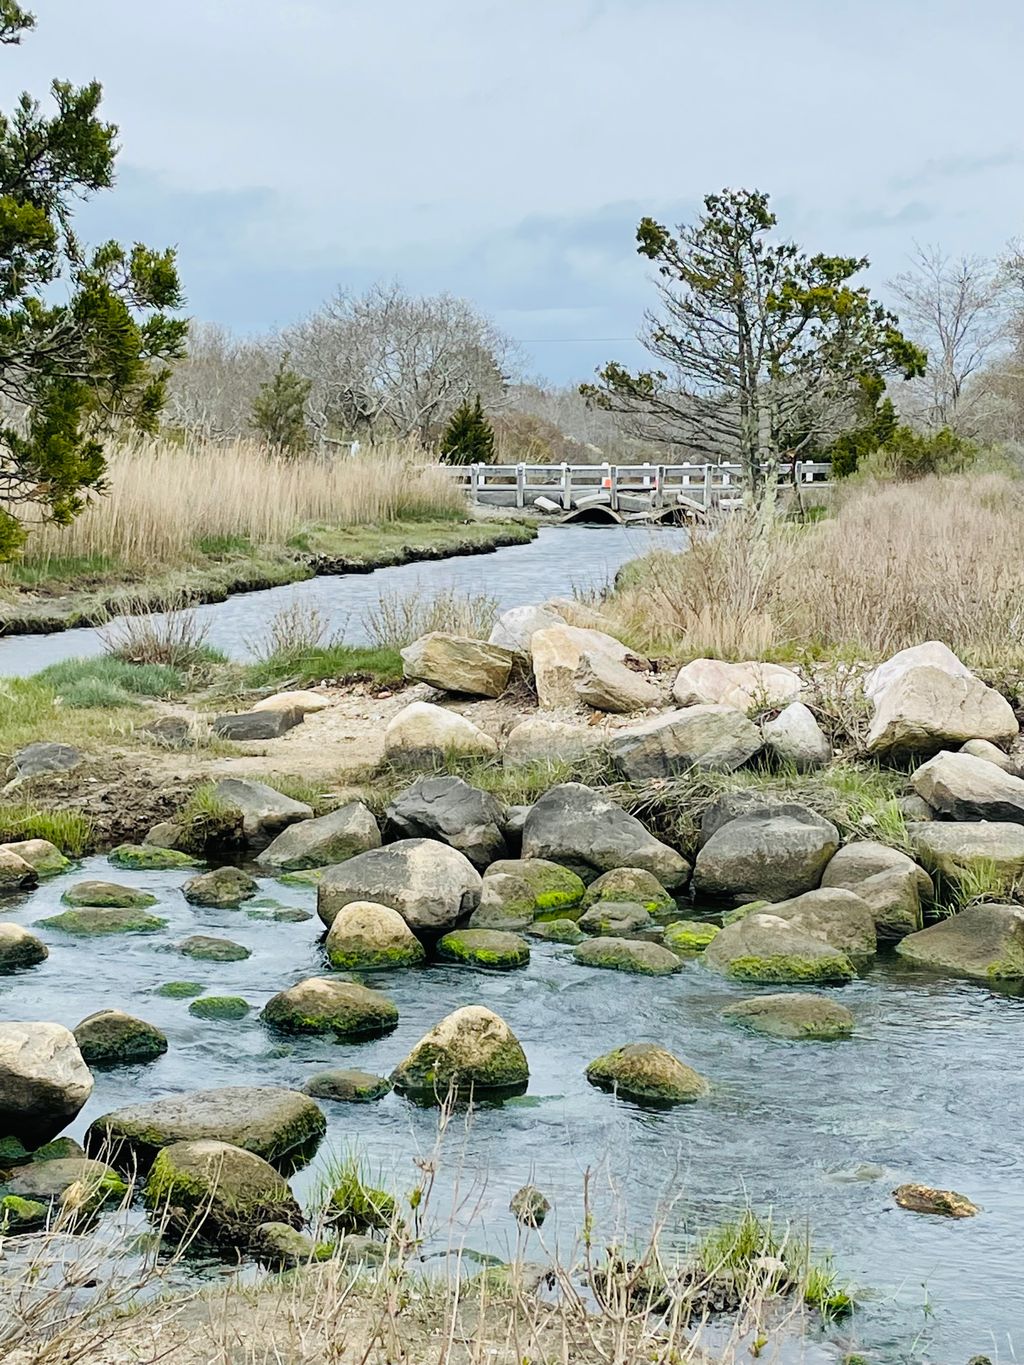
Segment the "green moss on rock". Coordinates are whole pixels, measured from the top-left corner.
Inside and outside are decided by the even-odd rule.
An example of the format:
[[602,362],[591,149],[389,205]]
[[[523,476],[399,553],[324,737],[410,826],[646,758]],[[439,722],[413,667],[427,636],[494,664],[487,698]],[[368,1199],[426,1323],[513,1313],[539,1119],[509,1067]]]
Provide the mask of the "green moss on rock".
[[667,949],[655,943],[610,937],[601,937],[579,944],[574,951],[575,960],[582,965],[645,975],[665,975],[681,970],[680,959]]
[[673,1104],[693,1102],[707,1095],[710,1088],[707,1081],[695,1071],[665,1049],[652,1043],[637,1043],[618,1048],[596,1059],[586,1069],[587,1080],[597,1087],[612,1090],[632,1100],[661,1104]]
[[215,996],[206,996],[192,1001],[188,1008],[188,1012],[195,1017],[206,1020],[219,1021],[236,1021],[245,1018],[250,1012],[252,1007],[243,998],[232,996],[219,997]]
[[484,929],[468,929],[450,932],[441,938],[437,946],[437,954],[442,960],[497,969],[507,970],[527,965],[530,957],[529,944],[516,934]]
[[230,962],[248,959],[251,955],[251,950],[230,940],[213,936],[195,935],[183,940],[178,946],[178,950],[183,954],[196,960],[223,962]]
[[93,908],[141,909],[157,904],[157,897],[151,893],[119,884],[97,880],[87,880],[73,885],[64,892],[61,899],[64,904],[74,908],[88,907]]
[[853,1032],[854,1018],[847,1008],[823,996],[799,993],[755,997],[733,1004],[722,1011],[722,1018],[732,1019],[749,1028],[770,1036],[790,1040],[833,1040],[847,1037]]
[[145,1204],[165,1216],[172,1231],[197,1230],[204,1240],[244,1248],[256,1242],[258,1227],[270,1221],[298,1228],[304,1218],[284,1178],[259,1156],[224,1142],[209,1139],[174,1143],[157,1153],[144,1189]]
[[676,901],[652,873],[636,868],[615,868],[601,875],[590,884],[583,903],[584,910],[588,910],[601,901],[637,904],[651,915],[664,915],[676,912]]
[[267,1025],[281,1032],[296,1034],[331,1034],[343,1038],[373,1037],[388,1032],[396,1026],[399,1017],[397,1007],[388,997],[353,982],[326,978],[310,978],[277,994],[269,1000],[262,1013],[262,1018]]
[[584,941],[586,936],[574,920],[567,918],[559,918],[549,921],[535,921],[528,931],[530,936],[546,941],[571,945],[576,945]]
[[355,1162],[347,1163],[334,1184],[325,1213],[328,1221],[346,1231],[359,1233],[371,1230],[387,1229],[395,1223],[398,1217],[398,1207],[395,1198],[385,1190],[371,1186],[364,1182]]
[[163,984],[155,989],[153,993],[158,996],[175,999],[188,999],[202,994],[206,987],[201,983],[189,981],[171,981]]
[[143,871],[161,871],[195,867],[199,865],[198,860],[187,854],[176,849],[158,847],[154,845],[137,845],[125,844],[117,847],[108,854],[109,861],[115,866],[126,870]]
[[378,1100],[390,1093],[393,1087],[388,1078],[355,1069],[340,1069],[320,1073],[310,1078],[303,1087],[303,1092],[314,1098],[353,1103],[366,1103]]
[[168,1050],[168,1039],[162,1031],[145,1021],[117,1010],[112,1009],[97,1012],[83,1020],[73,1032],[83,1058],[90,1066],[108,1067],[152,1062]]
[[429,1101],[443,1101],[452,1088],[462,1095],[486,1092],[510,1092],[525,1088],[529,1078],[528,1063],[520,1043],[503,1019],[483,1006],[466,1006],[447,1016],[426,1035],[391,1075],[396,1088]]
[[666,927],[664,935],[664,945],[671,950],[687,954],[702,951],[720,932],[719,926],[705,921],[689,920],[675,921]]
[[856,971],[849,959],[842,953],[832,952],[827,955],[806,958],[791,954],[762,956],[752,955],[734,958],[729,964],[726,974],[737,980],[766,984],[794,984],[850,981],[856,977]]
[[39,921],[41,925],[76,937],[93,937],[105,935],[138,933],[143,934],[155,933],[166,927],[168,920],[146,913],[143,909],[86,907],[66,911]]

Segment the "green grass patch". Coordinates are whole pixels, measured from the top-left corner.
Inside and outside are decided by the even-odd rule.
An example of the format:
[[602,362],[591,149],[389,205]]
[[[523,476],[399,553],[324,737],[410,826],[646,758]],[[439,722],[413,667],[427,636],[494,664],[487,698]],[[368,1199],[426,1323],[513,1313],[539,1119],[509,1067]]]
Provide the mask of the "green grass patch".
[[201,537],[196,540],[195,545],[199,553],[212,558],[239,557],[244,556],[253,557],[258,554],[258,549],[247,536],[239,534],[220,534]]
[[82,746],[96,742],[107,744],[130,733],[137,715],[135,697],[132,705],[78,708],[59,702],[55,688],[36,678],[0,680],[0,753],[10,756],[32,742],[44,740]]
[[491,521],[471,522],[429,518],[422,520],[403,520],[379,525],[334,527],[319,525],[304,529],[288,540],[289,547],[306,553],[380,567],[408,562],[418,557],[468,552],[498,543],[507,544],[527,543],[536,537],[536,527],[526,523],[513,521]]
[[244,666],[242,673],[242,684],[251,688],[274,686],[287,681],[298,687],[305,686],[327,679],[370,679],[388,685],[395,685],[403,680],[402,660],[397,650],[334,644],[297,651],[278,652],[258,662]]
[[93,686],[100,692],[104,688],[134,697],[165,698],[182,693],[185,689],[185,679],[179,671],[166,665],[129,663],[116,658],[104,656],[90,659],[71,659],[50,666],[35,676],[35,680],[51,688],[69,704],[68,695]]
[[93,847],[95,839],[94,825],[90,816],[82,811],[68,808],[51,810],[37,808],[28,804],[0,803],[0,843],[17,842],[32,839],[46,839],[68,857],[79,858]]
[[29,540],[29,558],[14,561],[4,566],[4,577],[24,588],[35,588],[44,584],[52,586],[64,583],[77,586],[91,579],[101,579],[118,572],[126,572],[125,567],[114,557],[105,555],[52,557],[35,560],[31,558],[31,540]]

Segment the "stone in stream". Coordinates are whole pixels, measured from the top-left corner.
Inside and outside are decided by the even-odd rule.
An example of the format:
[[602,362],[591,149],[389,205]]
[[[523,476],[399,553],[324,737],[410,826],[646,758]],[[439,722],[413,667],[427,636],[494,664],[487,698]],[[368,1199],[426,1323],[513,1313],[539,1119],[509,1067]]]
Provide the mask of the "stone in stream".
[[664,946],[674,953],[688,955],[704,950],[720,931],[720,926],[706,921],[692,920],[680,920],[666,926],[663,941]]
[[588,653],[582,655],[576,670],[574,688],[578,701],[588,708],[612,714],[623,714],[647,709],[660,703],[659,689],[640,673],[625,664],[602,653]]
[[4,974],[29,968],[38,964],[48,958],[48,950],[44,943],[24,927],[14,923],[0,923],[0,973]]
[[189,903],[206,907],[230,909],[238,907],[243,901],[251,899],[257,895],[258,887],[255,880],[239,868],[227,865],[193,877],[184,883],[182,890],[185,898]]
[[291,825],[275,838],[273,842],[256,857],[257,864],[271,871],[287,873],[321,867],[342,862],[361,853],[381,846],[381,835],[375,818],[362,802],[352,801],[327,814]]
[[738,980],[769,984],[790,984],[843,983],[854,979],[857,971],[846,954],[773,914],[766,912],[756,912],[725,926],[704,951],[702,962],[721,974]]
[[212,720],[212,729],[220,738],[236,742],[250,742],[271,740],[280,737],[304,721],[304,711],[298,707],[285,710],[269,710],[219,715]]
[[1012,707],[999,693],[974,676],[954,676],[942,669],[931,667],[917,667],[908,670],[877,695],[873,720],[866,739],[866,752],[873,754],[930,754],[975,738],[1004,743],[1016,737],[1018,728]]
[[698,894],[737,901],[758,899],[783,900],[818,887],[827,864],[839,848],[839,833],[835,826],[812,811],[791,804],[789,813],[774,813],[773,808],[757,809],[721,825],[701,847],[694,868],[694,885]]
[[503,750],[503,766],[508,767],[544,767],[553,765],[578,763],[599,748],[602,738],[586,725],[557,720],[543,716],[529,716],[511,729],[506,737]]
[[582,965],[642,975],[666,975],[679,971],[681,967],[679,957],[657,943],[613,937],[598,937],[579,944],[574,951],[575,960]]
[[401,839],[435,839],[457,849],[481,870],[507,854],[504,832],[506,809],[504,803],[491,794],[480,790],[454,775],[420,778],[394,798],[386,812],[387,822]]
[[268,1221],[257,1226],[252,1249],[261,1262],[277,1269],[295,1269],[331,1259],[336,1251],[334,1244],[316,1241],[311,1237],[286,1223]]
[[398,912],[387,906],[366,901],[356,901],[344,906],[335,916],[327,935],[325,950],[330,965],[337,970],[362,971],[417,966],[425,962],[426,950]]
[[764,722],[761,728],[765,743],[772,755],[780,762],[791,766],[799,772],[811,771],[828,765],[832,758],[832,746],[821,729],[812,711],[803,702],[792,702],[775,717]]
[[529,1228],[538,1228],[542,1225],[551,1209],[550,1202],[538,1188],[531,1185],[522,1187],[512,1195],[509,1205],[509,1210],[521,1226]]
[[584,899],[586,888],[581,878],[568,869],[543,859],[506,860],[491,863],[483,877],[479,906],[471,916],[470,927],[513,931],[528,927],[538,915],[565,913],[577,908]]
[[954,1191],[932,1188],[919,1183],[908,1183],[897,1187],[892,1192],[896,1203],[899,1207],[915,1212],[957,1218],[972,1217],[980,1211],[978,1206],[964,1196]]
[[650,872],[665,886],[671,888],[684,885],[691,869],[682,855],[658,840],[635,818],[602,794],[578,783],[566,783],[549,789],[532,807],[523,830],[523,859],[545,859],[564,865],[586,878],[620,867],[638,868]]
[[442,937],[437,944],[437,954],[441,960],[474,966],[508,970],[529,965],[530,951],[528,943],[515,933],[484,929],[464,929],[450,932]]
[[412,929],[448,929],[474,910],[480,900],[481,875],[463,854],[448,845],[429,839],[406,839],[360,855],[326,870],[318,888],[318,915],[329,928],[339,910],[355,901],[371,901],[396,909]]
[[200,865],[199,860],[176,849],[158,847],[154,845],[138,845],[124,844],[113,849],[108,855],[108,860],[116,867],[127,870],[142,871],[157,871],[196,867]]
[[174,999],[186,999],[201,995],[206,988],[202,983],[187,981],[171,981],[163,984],[155,989],[153,993],[158,996]]
[[16,1195],[10,1194],[0,1197],[0,1235],[8,1236],[39,1228],[45,1224],[49,1215],[49,1206],[34,1200],[28,1200]]
[[584,933],[607,937],[621,937],[651,928],[654,923],[646,909],[636,902],[620,902],[602,899],[594,904],[579,917],[578,926]]
[[853,959],[873,956],[877,950],[877,935],[873,913],[856,892],[838,888],[819,888],[787,900],[767,905],[763,912],[783,920],[797,930],[819,939]]
[[653,1043],[634,1043],[616,1049],[592,1061],[586,1069],[586,1077],[591,1084],[634,1101],[658,1104],[674,1104],[694,1102],[708,1095],[710,1087],[706,1079],[667,1050]]
[[465,1006],[447,1016],[424,1036],[391,1075],[395,1088],[428,1101],[443,1102],[452,1088],[463,1097],[520,1090],[526,1087],[529,1079],[528,1063],[520,1043],[504,1020],[490,1010],[480,1006]]
[[187,1092],[114,1110],[93,1121],[86,1133],[86,1150],[92,1153],[110,1150],[118,1164],[136,1164],[147,1169],[158,1151],[172,1143],[205,1139],[228,1143],[254,1153],[273,1164],[294,1166],[310,1154],[326,1132],[326,1119],[311,1098],[293,1090],[274,1087],[239,1086]]
[[732,663],[710,659],[697,659],[683,666],[674,680],[672,694],[678,705],[685,708],[708,704],[726,706],[746,713],[755,707],[768,708],[783,707],[797,699],[802,689],[802,679],[795,672],[780,665],[755,661]]
[[187,938],[177,945],[179,952],[192,959],[219,962],[229,962],[245,960],[251,956],[251,950],[233,941],[220,937],[204,935],[195,935]]
[[263,846],[286,828],[298,822],[312,818],[313,810],[308,804],[293,799],[260,782],[237,778],[225,778],[216,783],[214,795],[219,804],[241,811],[243,835],[252,846]]
[[1024,824],[1024,780],[1005,772],[986,760],[963,753],[941,752],[916,770],[911,779],[915,790],[933,810],[958,821],[978,820]]
[[590,885],[583,900],[584,909],[589,909],[600,901],[638,904],[650,914],[661,914],[674,912],[676,908],[675,900],[652,873],[638,868],[621,867],[613,869],[596,878]]
[[855,892],[872,910],[879,939],[896,940],[922,927],[922,897],[931,900],[934,894],[931,876],[905,853],[874,841],[864,840],[847,844],[834,855],[824,872],[821,884],[823,888],[841,888]]
[[497,745],[494,739],[465,717],[455,712],[427,702],[412,702],[391,718],[385,730],[385,755],[392,764],[405,767],[432,766],[453,753],[464,757],[489,757],[497,753]]
[[243,998],[235,996],[203,996],[192,1001],[188,1008],[189,1015],[200,1019],[217,1022],[236,1022],[246,1017],[251,1011],[251,1006]]
[[262,1011],[262,1019],[271,1029],[288,1034],[330,1034],[343,1039],[379,1036],[392,1030],[398,1023],[398,1008],[387,996],[350,981],[314,977],[304,980],[272,997]]
[[8,893],[33,887],[39,882],[37,870],[25,859],[16,853],[0,848],[0,893]]
[[3,1183],[4,1190],[9,1195],[43,1204],[49,1216],[66,1217],[73,1215],[87,1217],[109,1203],[122,1201],[128,1191],[128,1187],[117,1171],[102,1161],[78,1156],[48,1160],[18,1167],[9,1173]]
[[15,753],[12,764],[13,774],[9,770],[7,774],[21,780],[53,772],[69,771],[79,766],[82,761],[82,753],[72,746],[60,743],[42,741],[31,744]]
[[105,935],[138,933],[143,934],[155,933],[167,926],[167,920],[150,914],[144,909],[87,907],[72,909],[36,922],[41,925],[77,937],[93,937]]
[[531,937],[550,942],[574,946],[584,941],[586,937],[575,920],[564,918],[549,920],[539,920],[530,925],[526,931]]
[[562,624],[535,631],[531,638],[532,663],[539,704],[543,711],[577,706],[578,697],[576,689],[577,671],[584,656],[601,657],[620,663],[631,661],[642,667],[648,665],[618,640],[602,631]]
[[763,743],[760,731],[743,713],[727,706],[699,705],[663,713],[637,726],[617,731],[608,743],[607,750],[617,772],[627,781],[641,781],[654,778],[667,778],[692,769],[732,772],[760,753]]
[[310,690],[293,690],[273,694],[262,699],[251,708],[252,712],[301,711],[303,715],[316,713],[328,708],[331,704],[329,698]]
[[96,908],[141,909],[157,904],[157,897],[151,893],[121,884],[97,880],[88,880],[73,884],[60,896],[63,903],[74,908],[85,907]]
[[74,1035],[83,1058],[90,1066],[117,1066],[151,1062],[168,1050],[168,1039],[162,1031],[145,1021],[116,1009],[106,1009],[93,1014],[82,1020],[75,1028]]
[[233,1247],[250,1246],[261,1223],[275,1222],[298,1228],[305,1219],[286,1181],[265,1159],[251,1151],[213,1138],[175,1142],[164,1147],[156,1154],[144,1190],[145,1203],[178,1234],[196,1231],[203,1240]]
[[73,1034],[61,1025],[53,1023],[0,1022],[0,1135],[15,1138],[31,1151],[48,1142],[74,1119],[87,1101],[93,1089],[93,1077],[83,1059]]
[[991,980],[1024,979],[1024,906],[982,903],[969,906],[964,910],[903,939],[895,948],[899,954],[919,966],[960,976]]
[[305,1093],[317,1099],[354,1103],[368,1103],[382,1098],[392,1091],[393,1086],[389,1078],[355,1069],[340,1069],[317,1073],[302,1086]]
[[496,699],[506,690],[514,659],[513,652],[499,645],[459,635],[436,631],[423,636],[401,650],[404,677],[409,681],[426,683],[443,691]]
[[30,839],[21,841],[10,842],[0,846],[0,851],[16,854],[32,867],[40,878],[46,878],[61,874],[71,866],[71,861],[52,843],[43,839]]
[[947,879],[959,881],[981,866],[1010,882],[1024,874],[1024,825],[1010,822],[962,822],[930,821],[908,824],[907,833],[911,846],[926,864]]
[[849,1037],[854,1027],[854,1017],[846,1007],[823,996],[803,992],[752,997],[722,1009],[722,1017],[734,1020],[755,1031],[786,1040],[816,1040],[828,1041]]

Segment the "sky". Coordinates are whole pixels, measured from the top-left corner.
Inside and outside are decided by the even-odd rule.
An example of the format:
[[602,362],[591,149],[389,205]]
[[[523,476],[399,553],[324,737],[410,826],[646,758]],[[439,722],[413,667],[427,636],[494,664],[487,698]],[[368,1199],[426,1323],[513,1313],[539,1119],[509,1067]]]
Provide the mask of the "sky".
[[83,233],[178,247],[190,315],[251,333],[296,321],[341,287],[357,291],[377,280],[398,280],[414,293],[447,291],[469,299],[521,344],[524,372],[562,383],[585,378],[609,358],[639,365],[645,353],[633,339],[653,295],[649,264],[635,255],[635,224],[646,214],[670,224],[690,219],[705,194],[729,186],[768,191],[784,234],[812,250],[871,257],[870,284],[884,297],[886,281],[907,266],[915,242],[992,256],[1024,229],[1024,140],[1019,96],[1024,9],[1016,0],[531,0],[28,0],[38,28],[19,48],[0,49],[0,107],[8,108],[19,89],[43,96],[52,77],[103,82],[105,115],[120,126],[118,185],[81,211]]

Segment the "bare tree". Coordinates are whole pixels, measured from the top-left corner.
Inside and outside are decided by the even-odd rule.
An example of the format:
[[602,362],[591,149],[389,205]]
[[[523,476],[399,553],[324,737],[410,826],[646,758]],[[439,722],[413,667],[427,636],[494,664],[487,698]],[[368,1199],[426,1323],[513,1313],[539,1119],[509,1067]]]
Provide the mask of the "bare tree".
[[967,438],[977,435],[985,419],[986,386],[979,382],[982,370],[1007,340],[1007,270],[979,256],[950,257],[940,247],[916,245],[911,269],[898,275],[888,286],[900,301],[900,316],[908,334],[928,351],[928,364],[925,374],[911,383],[909,411],[924,425],[933,430],[948,428]]
[[210,324],[193,324],[190,330],[187,357],[173,370],[166,415],[169,423],[205,440],[223,440],[239,437],[251,431],[253,404],[263,385],[272,380],[283,350],[276,338],[239,338],[221,326]]

